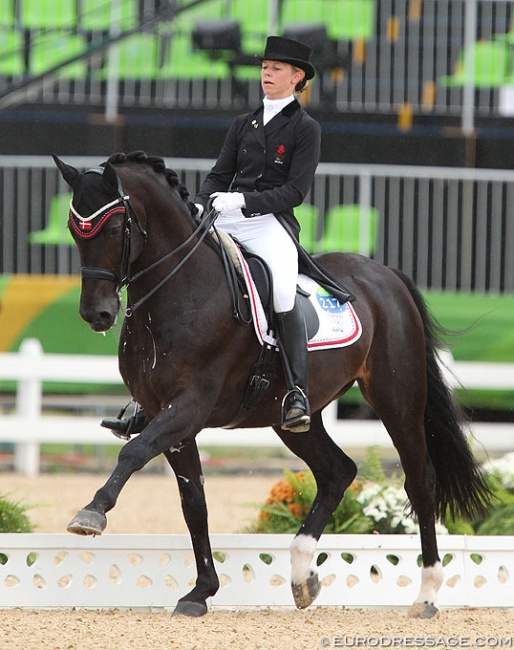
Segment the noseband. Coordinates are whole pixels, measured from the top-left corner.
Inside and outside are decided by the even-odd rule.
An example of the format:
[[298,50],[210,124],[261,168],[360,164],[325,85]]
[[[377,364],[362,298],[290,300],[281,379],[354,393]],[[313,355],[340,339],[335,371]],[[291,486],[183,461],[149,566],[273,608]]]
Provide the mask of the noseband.
[[[163,286],[187,261],[196,251],[207,235],[217,215],[214,210],[207,212],[189,237],[177,247],[144,269],[130,277],[130,258],[132,227],[132,216],[135,221],[146,242],[147,238],[147,232],[143,227],[130,201],[130,197],[123,191],[121,181],[118,176],[118,197],[100,208],[92,215],[86,218],[81,216],[70,201],[70,209],[73,215],[78,219],[81,226],[90,223],[95,218],[104,215],[100,221],[102,223],[115,212],[124,211],[124,226],[123,245],[120,266],[120,272],[116,274],[109,270],[99,267],[90,267],[86,266],[81,268],[81,275],[83,279],[107,280],[114,282],[118,292],[143,276],[185,248],[198,236],[198,239],[192,248],[174,268],[144,296],[125,310],[126,319],[139,307]],[[103,167],[97,167],[84,172],[103,175]],[[93,236],[79,233],[82,237]]]

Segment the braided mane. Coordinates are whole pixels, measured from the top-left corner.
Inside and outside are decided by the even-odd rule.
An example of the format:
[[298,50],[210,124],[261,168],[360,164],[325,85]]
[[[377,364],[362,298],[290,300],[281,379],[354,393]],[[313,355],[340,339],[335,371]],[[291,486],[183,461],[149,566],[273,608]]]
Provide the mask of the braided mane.
[[193,214],[197,212],[192,203],[188,203],[189,193],[185,185],[180,182],[176,172],[166,167],[164,160],[160,157],[154,156],[149,156],[143,151],[135,151],[127,154],[123,153],[116,153],[110,156],[107,162],[113,164],[122,164],[128,162],[134,162],[140,164],[148,164],[156,173],[163,174],[171,188],[176,189],[184,202],[187,203]]

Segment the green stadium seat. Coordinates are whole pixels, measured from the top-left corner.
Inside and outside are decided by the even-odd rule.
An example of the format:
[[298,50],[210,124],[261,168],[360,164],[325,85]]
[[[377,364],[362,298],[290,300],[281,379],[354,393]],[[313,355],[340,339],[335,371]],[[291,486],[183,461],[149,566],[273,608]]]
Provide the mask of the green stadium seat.
[[242,52],[253,56],[264,52],[266,40],[269,33],[272,33],[272,28],[269,17],[269,0],[253,0],[249,11],[248,0],[232,0],[229,15],[230,18],[239,22],[241,26],[242,41],[241,46]]
[[[41,74],[58,65],[68,59],[83,54],[87,51],[87,44],[83,36],[56,32],[48,32],[33,36],[31,40],[30,51],[29,73],[34,76]],[[87,62],[79,60],[62,68],[57,75],[59,78],[76,79],[85,79],[88,74]]]
[[465,72],[465,57],[469,50],[461,52],[453,75],[441,77],[438,82],[442,85],[449,88],[454,87],[463,87],[468,80],[477,88],[496,88],[505,84],[510,70],[511,53],[509,44],[505,41],[498,40],[494,41],[478,41],[471,46],[474,50],[474,64],[471,78],[467,80]]
[[[125,80],[155,79],[158,75],[159,65],[160,40],[158,35],[147,33],[136,33],[110,46],[108,52],[112,52],[112,48],[117,48],[118,55],[117,68],[118,79]],[[105,65],[99,74],[100,78],[107,78],[109,71],[109,58],[108,56]]]
[[301,228],[300,233],[300,242],[303,248],[309,252],[312,253],[316,252],[317,244],[317,232],[319,212],[318,208],[316,206],[309,204],[302,204],[294,209],[294,213],[296,218],[300,224]]
[[177,15],[173,24],[174,28],[178,27],[182,31],[189,31],[199,21],[227,18],[227,4],[226,0],[207,0],[189,9],[181,11]]
[[250,12],[247,0],[232,0],[230,8],[230,18],[239,22],[241,29],[241,53],[248,60],[245,64],[235,66],[234,73],[236,78],[242,80],[260,80],[261,68],[260,61],[255,58],[255,65],[251,64],[253,57],[264,52],[267,35],[277,32],[270,23],[269,12],[269,0],[253,0]]
[[25,69],[23,35],[15,31],[11,28],[0,27],[0,75],[10,77],[23,76]]
[[75,29],[77,24],[77,9],[75,1],[67,0],[19,0],[19,23],[21,28],[30,30],[53,29]]
[[0,0],[0,27],[14,27],[15,23],[15,0]]
[[32,232],[28,234],[28,240],[30,244],[47,245],[74,245],[73,239],[67,225],[70,207],[71,193],[63,194],[55,195],[51,200],[48,213],[47,225],[44,230]]
[[323,18],[321,10],[321,0],[283,0],[280,21],[282,29],[289,24],[301,24],[318,23],[323,22]]
[[[379,211],[374,207],[367,208],[358,204],[344,204],[331,207],[325,215],[325,227],[322,239],[318,248],[318,252],[347,252],[360,253],[371,256],[375,253],[379,216]],[[361,241],[361,232],[366,227],[367,237],[365,241]]]
[[[80,31],[91,32],[106,32],[110,31],[112,22],[112,6],[113,4],[111,0],[79,0],[79,18],[78,27]],[[121,0],[121,17],[120,27],[123,32],[136,27],[139,22],[138,7],[138,0]]]
[[284,0],[281,18],[281,24],[283,29],[289,25],[300,24],[304,25],[313,24],[323,24],[327,29],[327,35],[333,40],[369,40],[374,37],[375,21],[375,0]]
[[366,41],[370,40],[374,37],[375,29],[375,0],[321,0],[321,8],[324,22],[327,27],[328,36],[335,40],[345,40],[349,41],[362,40]]
[[193,48],[191,34],[189,33],[176,33],[171,36],[169,51],[163,65],[159,70],[158,75],[158,79],[186,79],[190,80],[201,79],[221,79],[228,78],[230,74],[229,68],[226,62],[221,60],[212,60],[207,53]]

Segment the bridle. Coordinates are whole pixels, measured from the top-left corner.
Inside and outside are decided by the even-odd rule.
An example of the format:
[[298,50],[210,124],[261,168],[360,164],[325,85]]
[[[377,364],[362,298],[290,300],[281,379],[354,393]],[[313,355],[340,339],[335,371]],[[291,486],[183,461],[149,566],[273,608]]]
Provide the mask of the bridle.
[[[83,279],[107,280],[115,283],[117,293],[139,279],[187,247],[194,239],[198,238],[194,245],[175,267],[149,291],[135,303],[127,308],[124,317],[129,318],[134,312],[176,274],[197,250],[208,233],[217,216],[214,210],[208,211],[188,238],[177,247],[145,268],[131,276],[130,271],[130,261],[132,230],[134,220],[146,243],[148,235],[139,218],[128,196],[124,191],[119,176],[118,181],[118,197],[100,208],[93,214],[86,218],[82,217],[70,201],[70,212],[82,223],[87,223],[102,215],[104,221],[115,212],[122,212],[124,216],[124,228],[122,250],[119,273],[115,273],[105,268],[85,266],[81,267],[81,275]],[[84,172],[103,175],[103,167],[97,167]]]
[[[81,277],[85,279],[106,280],[114,282],[118,292],[127,285],[129,273],[132,229],[133,217],[146,242],[147,234],[130,201],[130,197],[123,191],[121,181],[118,176],[118,198],[105,204],[88,217],[83,217],[76,209],[73,204],[73,198],[70,202],[70,222],[73,216],[79,221],[80,228],[87,232],[88,227],[91,235],[83,234],[75,227],[81,237],[95,236],[91,231],[93,220],[100,218],[97,227],[98,229],[112,214],[122,213],[124,218],[122,252],[119,272],[115,273],[107,269],[101,267],[81,266]],[[103,175],[104,170],[101,166],[87,170],[84,174],[93,173]]]

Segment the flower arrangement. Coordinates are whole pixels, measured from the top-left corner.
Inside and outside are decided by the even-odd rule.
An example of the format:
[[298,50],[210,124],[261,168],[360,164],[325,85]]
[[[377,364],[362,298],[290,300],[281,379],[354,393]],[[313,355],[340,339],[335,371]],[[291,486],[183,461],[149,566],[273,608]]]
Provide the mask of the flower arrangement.
[[[413,534],[418,532],[417,520],[411,515],[407,498],[403,486],[403,475],[385,476],[376,450],[371,449],[365,462],[359,471],[359,478],[352,482],[327,525],[324,533],[352,533]],[[316,494],[316,484],[311,471],[293,472],[285,469],[284,477],[272,486],[268,498],[261,508],[256,522],[248,527],[245,532],[264,533],[296,533],[313,502]],[[496,504],[487,519],[478,519],[471,522],[456,520],[437,525],[437,534],[514,534],[514,452],[499,459],[491,461],[482,467],[497,498]]]

